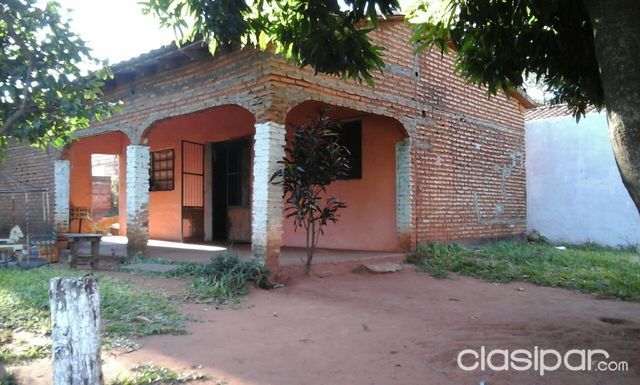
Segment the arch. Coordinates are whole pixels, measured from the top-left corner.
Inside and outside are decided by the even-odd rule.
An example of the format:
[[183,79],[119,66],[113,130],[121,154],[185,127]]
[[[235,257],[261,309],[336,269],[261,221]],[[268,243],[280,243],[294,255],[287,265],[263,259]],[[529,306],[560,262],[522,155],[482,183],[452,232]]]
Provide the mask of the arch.
[[197,116],[201,114],[218,113],[229,108],[234,109],[234,113],[246,114],[250,114],[254,123],[257,110],[256,103],[247,103],[246,96],[241,96],[236,96],[218,100],[217,103],[196,103],[185,106],[162,110],[151,114],[136,130],[134,136],[137,144],[143,144],[149,133],[153,129],[164,122],[174,119],[183,119],[190,116]]
[[[352,155],[360,157],[361,170],[350,179],[336,181],[328,187],[327,197],[336,196],[347,203],[347,208],[343,209],[338,223],[327,226],[325,234],[320,240],[319,247],[330,248],[381,251],[397,251],[407,249],[406,223],[406,211],[410,212],[411,201],[405,199],[403,187],[399,187],[398,176],[406,177],[406,183],[410,183],[410,159],[406,147],[409,142],[409,133],[402,123],[395,118],[383,115],[313,100],[308,100],[294,106],[285,116],[287,137],[292,137],[294,128],[323,112],[335,119],[347,122],[357,122],[343,125],[345,130],[357,130],[348,135],[360,139],[360,152],[352,151]],[[292,221],[285,218],[283,242],[287,246],[304,246],[304,235],[299,231],[295,232]],[[404,205],[409,204],[409,208],[400,210],[398,202]],[[405,162],[399,168],[399,162]]]
[[[247,145],[246,151],[247,156],[251,157],[251,144],[255,130],[255,118],[252,112],[237,104],[226,104],[176,116],[170,116],[154,122],[142,131],[139,139],[142,144],[148,146],[153,157],[157,151],[166,151],[173,157],[170,183],[166,186],[152,189],[149,196],[149,236],[153,238],[173,241],[198,240],[203,237],[201,223],[204,228],[204,240],[213,239],[213,228],[214,216],[218,218],[213,206],[212,188],[214,175],[212,158],[216,143],[240,140]],[[202,211],[184,203],[183,190],[201,184],[209,188],[204,188],[202,200],[198,199],[202,205]],[[194,150],[197,158],[202,158],[202,172],[195,176],[186,176],[185,171],[189,164],[194,165],[193,157],[185,158],[184,155]],[[251,197],[251,191],[249,190],[243,197]],[[250,178],[247,185],[251,189]],[[198,231],[192,232],[195,227]]]
[[85,130],[75,132],[77,133],[81,132],[86,135],[75,134],[73,140],[63,146],[59,153],[58,160],[68,160],[74,145],[76,146],[80,143],[86,143],[85,140],[89,140],[92,141],[97,138],[100,139],[106,139],[108,143],[105,147],[106,152],[113,148],[110,146],[113,141],[114,137],[118,137],[125,147],[132,142],[129,134],[122,130],[116,130],[97,132]]

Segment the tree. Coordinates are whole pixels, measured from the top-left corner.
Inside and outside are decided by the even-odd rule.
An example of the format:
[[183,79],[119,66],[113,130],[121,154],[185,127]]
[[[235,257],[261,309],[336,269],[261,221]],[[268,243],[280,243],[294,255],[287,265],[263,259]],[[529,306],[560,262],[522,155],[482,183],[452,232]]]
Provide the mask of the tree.
[[[367,34],[378,24],[379,14],[390,15],[399,8],[398,0],[252,0],[144,0],[144,11],[158,17],[162,25],[172,27],[182,42],[191,41],[197,37],[203,38],[214,51],[218,47],[229,50],[235,47],[251,44],[262,49],[274,46],[277,53],[285,55],[301,66],[310,65],[315,71],[372,83],[371,71],[383,69],[384,64],[382,60],[383,47],[372,44]],[[342,7],[341,3],[348,5],[350,9]]]
[[101,100],[103,81],[110,76],[109,69],[102,68],[88,75],[84,74],[81,65],[97,65],[98,61],[91,57],[90,51],[82,40],[70,30],[68,23],[62,19],[58,3],[52,2],[41,6],[34,0],[5,0],[0,5],[0,149],[5,147],[9,138],[25,141],[42,148],[52,144],[59,147],[69,141],[74,130],[88,127],[92,119],[107,116],[115,110],[115,104]]
[[492,94],[501,89],[509,92],[522,85],[527,76],[534,75],[555,95],[554,103],[567,103],[578,119],[590,104],[599,108],[606,107],[614,154],[624,184],[640,213],[640,65],[640,3],[635,0],[455,0],[424,1],[413,11],[412,18],[417,26],[413,39],[423,50],[435,45],[446,52],[453,45],[458,71],[472,83],[486,85]]
[[349,151],[338,142],[339,137],[340,125],[326,116],[322,116],[308,124],[303,124],[295,129],[294,140],[288,143],[285,149],[286,155],[280,163],[284,166],[274,173],[271,179],[272,183],[282,184],[285,200],[285,217],[294,219],[294,229],[303,228],[306,233],[306,245],[307,259],[305,263],[305,274],[310,274],[313,256],[319,239],[324,232],[324,227],[331,222],[335,223],[339,220],[338,210],[347,207],[345,203],[334,197],[325,198],[327,186],[336,180],[347,176],[350,168],[348,159]]

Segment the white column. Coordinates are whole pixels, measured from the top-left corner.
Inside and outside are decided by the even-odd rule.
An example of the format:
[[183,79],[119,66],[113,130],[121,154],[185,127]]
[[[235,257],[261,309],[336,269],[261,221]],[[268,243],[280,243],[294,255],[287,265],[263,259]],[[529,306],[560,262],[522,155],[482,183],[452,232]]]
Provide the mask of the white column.
[[406,248],[411,247],[412,215],[412,191],[411,158],[411,143],[410,138],[406,138],[396,144],[396,213],[397,231],[401,247]]
[[277,163],[284,157],[285,133],[286,133],[284,125],[272,122],[256,123],[255,133],[253,169],[252,226],[252,248],[253,256],[261,261],[272,270],[276,270],[279,266],[278,260],[282,243],[283,202],[282,187],[269,182],[272,175],[281,165]]
[[54,164],[54,228],[57,233],[69,232],[70,187],[70,160],[56,160]]
[[137,254],[147,254],[148,231],[149,178],[150,156],[150,151],[148,146],[138,145],[128,145],[126,151],[127,159],[126,176],[127,228],[127,255],[130,259]]

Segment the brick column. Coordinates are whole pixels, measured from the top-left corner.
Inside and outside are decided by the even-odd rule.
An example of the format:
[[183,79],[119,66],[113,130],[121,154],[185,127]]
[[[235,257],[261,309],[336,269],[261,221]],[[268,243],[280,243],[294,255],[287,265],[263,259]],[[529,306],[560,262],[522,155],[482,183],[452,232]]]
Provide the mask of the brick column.
[[70,160],[56,160],[54,166],[54,228],[57,233],[69,232],[70,186]]
[[413,188],[411,172],[411,143],[410,138],[406,138],[396,144],[396,218],[399,243],[402,248],[407,250],[411,248],[412,218],[412,196]]
[[130,259],[137,254],[142,254],[147,255],[148,229],[149,178],[150,156],[149,146],[139,145],[128,145],[126,151],[126,188],[127,234],[128,241],[127,246],[127,255]]
[[280,248],[282,244],[283,200],[281,186],[270,184],[269,180],[273,174],[280,166],[277,162],[284,158],[285,132],[284,125],[272,122],[256,123],[254,140],[252,216],[252,252],[254,257],[262,261],[266,266],[274,271],[278,269],[279,263]]

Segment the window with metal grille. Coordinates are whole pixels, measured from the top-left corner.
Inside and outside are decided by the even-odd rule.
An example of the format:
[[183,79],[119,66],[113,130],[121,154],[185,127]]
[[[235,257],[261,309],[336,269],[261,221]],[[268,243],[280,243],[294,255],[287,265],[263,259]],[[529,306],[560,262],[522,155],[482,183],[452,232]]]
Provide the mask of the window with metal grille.
[[150,191],[169,191],[174,190],[174,149],[164,149],[166,150],[155,151],[151,152],[150,187]]
[[341,122],[341,126],[342,130],[340,132],[339,143],[349,151],[350,170],[347,176],[339,178],[343,180],[358,179],[362,179],[362,122],[358,119],[357,121]]

